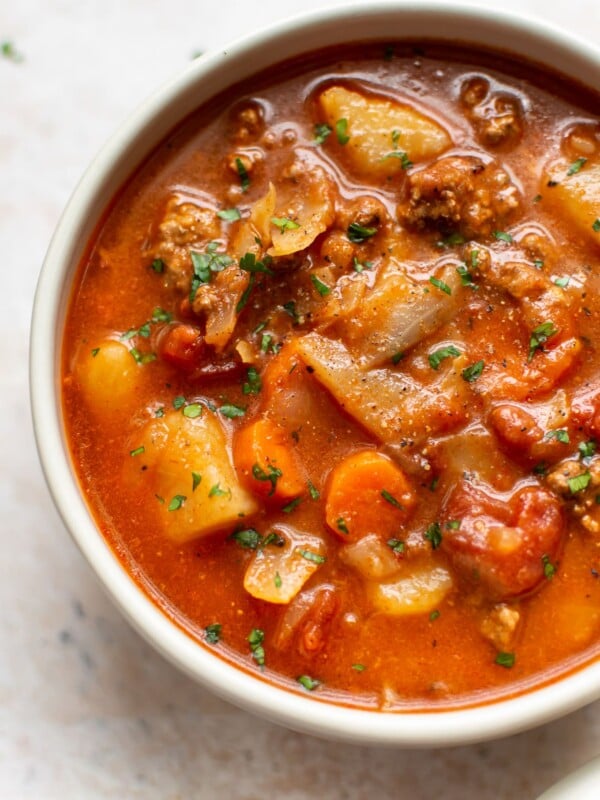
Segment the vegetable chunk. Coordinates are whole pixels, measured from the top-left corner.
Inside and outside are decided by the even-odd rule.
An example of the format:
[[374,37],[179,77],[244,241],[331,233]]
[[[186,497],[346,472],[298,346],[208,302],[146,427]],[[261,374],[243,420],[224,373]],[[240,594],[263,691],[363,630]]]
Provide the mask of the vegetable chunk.
[[544,204],[566,217],[590,240],[600,246],[600,160],[588,160],[577,172],[573,171],[567,160],[563,159],[549,166],[542,179],[542,187]]
[[137,389],[140,381],[140,368],[126,345],[115,340],[102,340],[94,347],[82,347],[77,356],[74,367],[74,377],[80,386],[88,406],[98,415],[106,414],[108,415],[125,406],[130,406],[135,402]]
[[326,560],[324,544],[318,537],[294,533],[294,536],[284,536],[284,546],[269,545],[258,549],[246,571],[244,579],[244,588],[255,598],[275,604],[287,604],[297,595],[307,581]]
[[388,583],[372,583],[369,590],[371,599],[376,609],[386,614],[400,616],[428,613],[437,608],[452,587],[453,583],[450,573],[442,566],[417,567],[408,575]]
[[416,162],[435,157],[450,147],[452,143],[448,134],[441,125],[410,106],[379,96],[365,95],[341,86],[332,86],[321,93],[318,103],[326,121],[333,129],[339,120],[347,120],[346,134],[349,138],[342,151],[351,168],[356,174],[369,179],[384,179],[405,169],[408,162]]
[[[136,457],[127,466],[146,468],[142,474],[155,498],[158,513],[168,537],[178,542],[185,542],[214,532],[256,512],[258,506],[252,495],[240,485],[230,460],[224,431],[218,418],[204,408],[202,415],[191,418],[180,412],[171,412],[162,419],[151,421],[134,441]],[[135,478],[139,483],[140,473],[135,471]]]
[[244,482],[254,493],[266,499],[281,500],[290,499],[299,495],[305,490],[305,484],[290,447],[285,441],[285,433],[273,421],[262,418],[241,430],[234,439],[234,459],[236,467]]
[[345,541],[355,541],[370,533],[377,533],[385,537],[391,536],[409,516],[416,502],[415,493],[403,471],[388,457],[375,451],[368,450],[351,455],[336,466],[330,476],[326,504],[326,521],[332,531]]

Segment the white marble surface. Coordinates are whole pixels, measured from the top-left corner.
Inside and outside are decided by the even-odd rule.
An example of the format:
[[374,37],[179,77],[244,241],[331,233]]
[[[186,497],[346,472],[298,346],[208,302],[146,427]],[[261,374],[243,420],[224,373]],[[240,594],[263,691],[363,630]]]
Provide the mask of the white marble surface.
[[[554,781],[600,752],[600,703],[534,731],[495,743],[444,751],[395,752],[328,743],[277,728],[213,698],[163,661],[130,629],[98,587],[92,573],[68,537],[50,501],[36,457],[28,408],[27,357],[30,310],[37,275],[50,237],[64,203],[89,160],[130,109],[199,50],[205,50],[253,28],[320,3],[316,0],[218,0],[1,0],[0,5],[0,41],[10,39],[24,58],[19,64],[0,57],[0,254],[3,285],[0,323],[0,797],[4,800],[51,800],[127,798],[235,798],[253,800],[266,797],[360,799],[531,800]],[[504,7],[531,12],[591,39],[600,37],[600,4],[595,0],[503,0]]]

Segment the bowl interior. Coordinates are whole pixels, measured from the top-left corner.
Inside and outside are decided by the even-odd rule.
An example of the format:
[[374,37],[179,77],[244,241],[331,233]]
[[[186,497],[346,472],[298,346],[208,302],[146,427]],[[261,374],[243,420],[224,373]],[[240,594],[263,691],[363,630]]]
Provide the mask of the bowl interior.
[[413,746],[459,744],[505,735],[539,724],[579,707],[600,696],[600,663],[595,663],[546,686],[515,698],[459,710],[430,713],[382,713],[352,709],[293,694],[257,679],[214,656],[180,630],[142,593],[100,535],[81,495],[70,460],[61,414],[60,385],[60,353],[65,315],[75,271],[96,226],[118,189],[169,131],[202,103],[248,76],[290,57],[331,45],[360,40],[429,39],[456,41],[503,49],[551,67],[591,86],[600,87],[600,56],[597,49],[538,22],[480,8],[427,3],[417,4],[396,2],[354,5],[343,10],[321,11],[280,24],[200,58],[147,100],[113,136],[86,172],[64,212],[49,249],[39,281],[34,310],[31,339],[31,387],[33,416],[40,457],[50,489],[65,524],[107,590],[136,629],[171,661],[212,690],[236,704],[289,727],[327,737],[362,743]]

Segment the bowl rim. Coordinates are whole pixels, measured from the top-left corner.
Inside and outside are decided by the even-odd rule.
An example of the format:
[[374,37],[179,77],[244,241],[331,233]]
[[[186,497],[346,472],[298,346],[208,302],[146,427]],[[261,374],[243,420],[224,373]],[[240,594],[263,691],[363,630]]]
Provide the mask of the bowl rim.
[[[294,55],[318,49],[328,36],[340,43],[352,32],[380,31],[381,36],[363,35],[352,39],[399,40],[434,25],[429,39],[451,38],[453,32],[464,31],[463,41],[473,42],[474,35],[488,47],[504,36],[509,50],[541,62],[549,47],[555,57],[550,66],[562,63],[581,83],[592,72],[600,89],[600,50],[590,43],[533,17],[483,7],[477,4],[424,0],[382,0],[371,4],[366,0],[346,6],[315,10],[283,20],[195,60],[155,92],[122,123],[88,167],[65,208],[48,249],[36,288],[30,339],[30,394],[35,438],[46,482],[63,522],[103,586],[136,630],[171,662],[214,693],[244,709],[292,729],[349,743],[412,747],[466,744],[516,733],[557,718],[600,697],[600,660],[587,664],[553,682],[519,695],[479,705],[444,710],[385,712],[354,708],[322,701],[267,682],[230,663],[195,641],[164,614],[129,574],[100,533],[85,503],[71,464],[62,421],[60,391],[62,325],[70,294],[72,275],[92,232],[89,220],[99,221],[116,191],[137,168],[144,158],[191,110],[236,81],[232,79],[245,64],[242,78],[283,59],[271,55],[280,51]],[[166,119],[171,108],[180,108],[174,122]]]

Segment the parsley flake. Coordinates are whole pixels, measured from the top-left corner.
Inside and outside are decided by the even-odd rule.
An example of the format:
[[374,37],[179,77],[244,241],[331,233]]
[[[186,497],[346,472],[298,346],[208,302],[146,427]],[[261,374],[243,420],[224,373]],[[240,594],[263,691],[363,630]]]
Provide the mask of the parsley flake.
[[314,137],[313,141],[316,145],[320,145],[324,143],[331,133],[333,128],[326,123],[317,123],[314,127]]
[[234,208],[224,209],[217,212],[217,216],[221,219],[228,222],[233,222],[241,219],[241,213],[238,208]]
[[328,295],[332,290],[315,275],[311,274],[310,278],[313,285],[317,292],[323,297]]
[[247,638],[253,658],[258,665],[262,667],[265,663],[265,653],[263,643],[265,634],[261,629],[253,628]]
[[205,637],[207,642],[211,644],[215,644],[219,643],[222,629],[222,625],[218,623],[212,623],[205,628]]
[[261,391],[262,385],[260,374],[255,367],[249,367],[247,371],[246,380],[242,385],[242,391],[244,395],[257,394]]
[[131,457],[135,457],[144,453],[146,448],[142,445],[130,451],[130,455]]
[[350,138],[347,132],[348,126],[348,120],[345,118],[340,118],[335,124],[335,128],[337,140],[339,144],[343,146],[347,144]]
[[547,439],[555,439],[560,442],[567,445],[570,441],[570,439],[568,431],[564,429],[559,429],[557,430],[553,430],[546,432],[545,437]]
[[301,556],[307,560],[319,565],[320,565],[326,562],[326,557],[310,550],[302,549],[297,550]]
[[401,540],[396,538],[392,538],[387,540],[387,544],[395,554],[400,554],[404,553],[405,547],[405,543]]
[[571,494],[575,494],[584,491],[589,486],[591,479],[591,475],[588,469],[580,475],[569,478],[567,482],[570,490]]
[[544,554],[541,559],[543,567],[544,575],[546,579],[551,580],[554,576],[556,572],[556,567],[550,560],[548,555]]
[[508,669],[513,667],[515,663],[516,658],[514,653],[510,652],[498,652],[495,659],[495,664],[503,667]]
[[383,488],[380,493],[384,500],[396,508],[403,510],[404,506],[389,492]]
[[232,419],[244,416],[246,412],[246,409],[232,404],[225,404],[219,408],[220,413],[227,418]]
[[567,176],[571,176],[579,172],[586,163],[588,158],[583,157],[579,157],[571,164],[567,171]]
[[295,680],[299,683],[308,691],[313,691],[321,685],[321,682],[306,675],[301,675]]
[[493,235],[497,240],[502,241],[509,244],[513,242],[513,237],[509,233],[502,231],[493,231]]
[[434,276],[429,277],[429,282],[434,286],[442,291],[448,295],[452,295],[452,290],[450,286],[443,281],[439,279]]
[[529,343],[528,362],[531,362],[537,350],[543,350],[543,345],[547,340],[558,333],[558,329],[554,325],[553,321],[547,321],[536,327],[532,332]]
[[269,493],[269,497],[274,494],[278,478],[282,476],[281,470],[268,463],[267,472],[256,462],[252,467],[252,474],[255,479],[259,481],[271,483],[271,489]]
[[440,524],[437,522],[435,522],[430,524],[424,533],[424,538],[429,541],[433,550],[435,550],[439,548],[442,542],[442,533]]
[[168,506],[168,511],[173,512],[180,509],[184,504],[187,498],[183,495],[175,495],[171,500]]
[[471,383],[475,381],[479,378],[483,371],[485,364],[484,360],[479,360],[473,364],[466,367],[461,373],[462,377],[466,382]]
[[336,525],[337,529],[346,535],[348,535],[349,531],[345,521],[344,518],[341,517],[336,520]]
[[439,349],[428,355],[428,359],[430,366],[437,371],[441,364],[441,362],[447,358],[456,357],[460,356],[461,353],[455,346],[451,345]]
[[235,164],[238,175],[240,179],[240,183],[241,189],[243,193],[247,192],[250,186],[250,178],[247,170],[242,160],[238,156],[235,160]]
[[372,237],[377,233],[378,229],[376,226],[365,226],[361,225],[357,222],[351,222],[347,229],[347,236],[350,241],[354,243],[361,243]]
[[284,218],[272,217],[270,221],[274,225],[283,233],[288,230],[292,230],[300,228],[299,223],[293,220],[288,218]]

